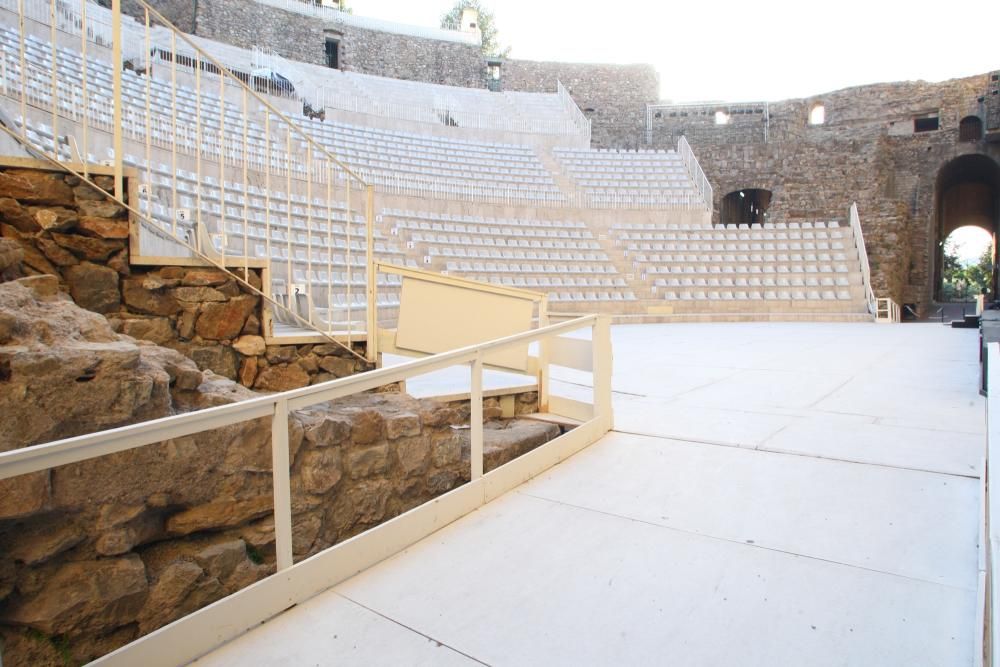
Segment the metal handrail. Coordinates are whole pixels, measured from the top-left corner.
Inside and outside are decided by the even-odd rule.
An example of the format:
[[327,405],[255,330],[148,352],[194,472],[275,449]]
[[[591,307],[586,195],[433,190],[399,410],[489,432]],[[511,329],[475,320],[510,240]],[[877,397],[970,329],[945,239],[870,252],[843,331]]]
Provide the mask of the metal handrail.
[[871,282],[871,274],[869,260],[856,201],[850,206],[849,217],[849,223],[855,240],[855,244],[859,257],[862,272],[863,284],[865,291],[869,312],[873,315],[877,315],[877,302]]
[[255,398],[237,403],[169,417],[0,453],[0,479],[6,479],[195,434],[268,416],[272,417],[273,480],[277,565],[279,572],[292,566],[292,547],[288,421],[290,411],[306,408],[402,381],[448,367],[465,364],[471,365],[473,414],[471,440],[471,473],[474,480],[483,475],[482,386],[483,360],[488,353],[517,347],[526,343],[547,340],[562,334],[589,327],[594,329],[591,345],[602,347],[594,353],[603,362],[595,368],[595,390],[594,407],[595,419],[611,421],[610,358],[610,319],[604,316],[588,315],[569,321],[360,374],[300,389]]

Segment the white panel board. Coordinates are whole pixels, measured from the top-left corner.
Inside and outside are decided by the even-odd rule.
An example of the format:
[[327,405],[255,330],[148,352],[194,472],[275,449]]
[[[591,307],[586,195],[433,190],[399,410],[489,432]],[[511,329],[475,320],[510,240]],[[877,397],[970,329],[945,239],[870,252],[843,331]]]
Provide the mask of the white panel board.
[[[406,276],[403,281],[396,347],[402,350],[434,354],[502,338],[532,329],[533,300],[467,289],[463,287],[429,282]],[[521,346],[488,354],[483,358],[487,364],[520,371],[526,370],[528,361],[528,343]]]

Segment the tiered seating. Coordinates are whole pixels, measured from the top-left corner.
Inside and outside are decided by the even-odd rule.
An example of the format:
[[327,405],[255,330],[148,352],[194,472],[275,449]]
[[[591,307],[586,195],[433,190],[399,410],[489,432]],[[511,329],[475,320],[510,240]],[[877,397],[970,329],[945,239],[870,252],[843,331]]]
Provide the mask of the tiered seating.
[[661,298],[670,301],[851,301],[862,297],[857,255],[849,231],[835,222],[767,224],[753,227],[745,225],[718,226],[712,229],[648,224],[636,225],[614,224],[613,234],[617,242]]
[[629,151],[556,148],[553,153],[574,181],[576,186],[586,192],[594,203],[632,200],[639,204],[683,204],[699,196],[679,155],[675,151],[651,150]]
[[381,219],[430,265],[461,276],[493,283],[547,292],[553,301],[629,301],[637,299],[586,225],[581,222],[490,218],[386,209]]
[[342,123],[321,122],[302,119],[300,126],[329,148],[333,153],[374,183],[388,185],[401,184],[439,193],[451,193],[460,197],[472,187],[487,196],[501,197],[514,190],[521,196],[540,203],[564,201],[564,196],[533,150],[527,147],[510,144],[476,142],[375,129],[368,129]]
[[[532,148],[510,144],[471,141],[365,128],[348,124],[313,121],[302,118],[298,125],[345,163],[376,183],[392,190],[439,196],[462,196],[475,195],[503,199],[512,195],[538,203],[563,201],[564,197]],[[178,85],[176,99],[169,83],[123,72],[123,97],[127,108],[126,131],[134,138],[142,140],[148,131],[157,146],[178,146],[190,153],[197,149],[197,136],[189,121],[200,116],[204,128],[222,130],[221,118],[225,117],[225,139],[227,156],[236,156],[242,149],[245,124],[250,160],[263,166],[266,155],[285,154],[282,124],[272,124],[270,138],[256,118],[245,118],[240,107],[227,103],[221,107],[215,98]],[[110,66],[97,58],[88,58],[87,68],[90,114],[96,123],[109,128],[111,122],[112,72]],[[57,67],[64,92],[59,102],[67,114],[77,113],[83,107],[81,74],[83,67],[78,51],[59,48]],[[51,48],[48,43],[29,35],[26,40],[28,62],[47,73],[51,66]],[[8,73],[17,73],[17,32],[0,27],[0,43],[8,59]],[[51,104],[47,85],[32,90],[33,95],[45,108]],[[52,143],[44,125],[31,127],[41,143]],[[147,83],[154,124],[146,129]],[[175,135],[170,113],[175,104],[177,117],[183,119]],[[305,147],[296,141],[292,147],[293,154]]]
[[534,126],[534,132],[551,133],[556,127],[565,127],[570,120],[557,94],[504,92],[498,93],[485,90],[394,79],[349,72],[340,77],[332,76],[331,81],[350,86],[364,98],[385,106],[408,107],[408,117],[414,112],[422,112],[410,119],[473,128],[503,125],[503,118],[524,122],[525,128]]

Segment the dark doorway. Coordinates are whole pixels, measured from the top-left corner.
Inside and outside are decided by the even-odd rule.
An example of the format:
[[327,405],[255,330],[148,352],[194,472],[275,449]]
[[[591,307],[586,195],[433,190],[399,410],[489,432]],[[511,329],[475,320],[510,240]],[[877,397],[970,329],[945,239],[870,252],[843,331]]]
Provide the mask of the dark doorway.
[[[945,243],[950,235],[961,227],[976,226],[986,231],[993,239],[992,264],[996,264],[996,237],[1000,223],[1000,165],[985,155],[975,154],[959,157],[945,164],[938,173],[936,188],[937,233],[936,237],[934,282],[935,298],[940,300],[946,297],[942,289],[945,270]],[[997,271],[993,269],[989,285],[989,300],[995,299],[997,292]]]
[[738,224],[757,225],[766,222],[768,209],[772,199],[772,192],[765,189],[749,188],[728,193],[723,199],[721,204],[720,221],[724,224]]
[[960,121],[959,130],[959,141],[965,143],[974,143],[979,141],[983,136],[983,121],[977,116],[967,116]]
[[339,50],[340,44],[339,40],[327,38],[325,44],[325,55],[327,68],[339,69]]

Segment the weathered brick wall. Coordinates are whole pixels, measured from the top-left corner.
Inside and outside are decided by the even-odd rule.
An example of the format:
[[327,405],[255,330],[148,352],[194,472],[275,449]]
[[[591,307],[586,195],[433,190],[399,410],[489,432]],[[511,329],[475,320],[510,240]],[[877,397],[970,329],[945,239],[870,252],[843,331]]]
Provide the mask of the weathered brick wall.
[[510,60],[503,64],[503,86],[504,90],[534,92],[556,92],[557,81],[562,83],[593,124],[592,146],[599,147],[639,148],[642,144],[646,104],[659,99],[659,75],[651,65],[576,64],[520,60]]

